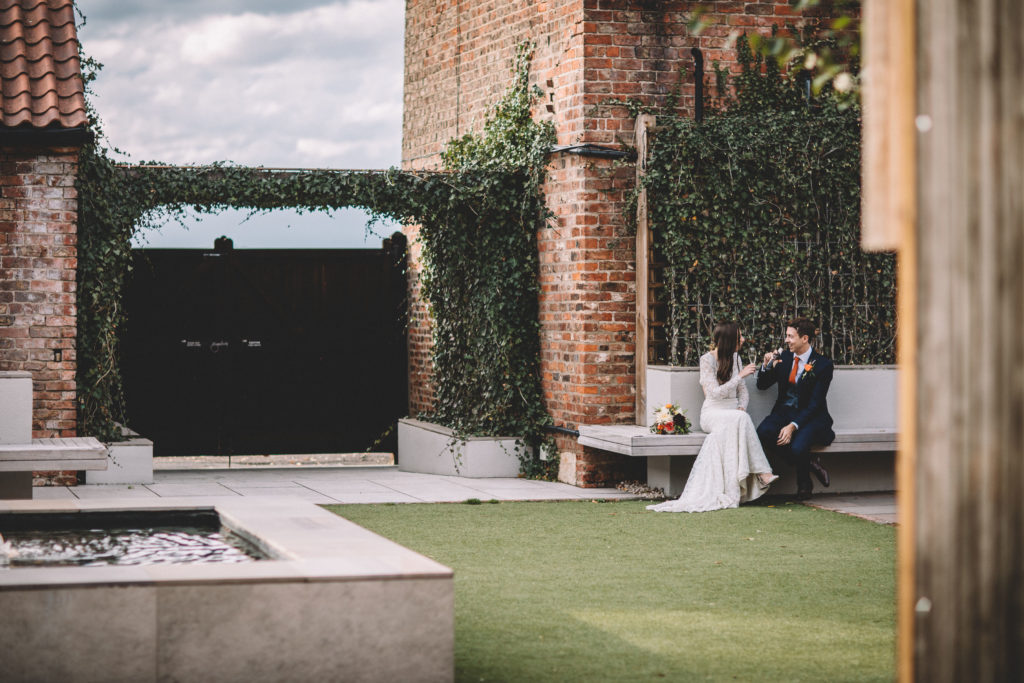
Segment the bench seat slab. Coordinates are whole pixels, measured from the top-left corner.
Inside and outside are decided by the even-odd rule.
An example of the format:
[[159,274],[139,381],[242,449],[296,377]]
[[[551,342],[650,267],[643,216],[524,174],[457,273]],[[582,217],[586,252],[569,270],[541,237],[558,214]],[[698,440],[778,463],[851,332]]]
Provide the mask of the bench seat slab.
[[[635,425],[604,425],[592,426],[580,425],[578,442],[582,445],[635,457],[697,455],[707,433],[695,431],[685,435],[662,435],[652,434],[647,427]],[[898,435],[895,429],[878,429],[836,429],[836,440],[830,446],[813,449],[822,452],[850,452],[895,451]]]
[[107,449],[103,443],[93,437],[33,439],[29,444],[0,444],[0,499],[32,499],[32,472],[63,470],[106,470],[108,466]]
[[35,439],[29,444],[0,444],[0,461],[40,459],[67,460],[77,459],[106,458],[106,449],[105,445],[93,437],[79,437],[77,438],[59,438]]

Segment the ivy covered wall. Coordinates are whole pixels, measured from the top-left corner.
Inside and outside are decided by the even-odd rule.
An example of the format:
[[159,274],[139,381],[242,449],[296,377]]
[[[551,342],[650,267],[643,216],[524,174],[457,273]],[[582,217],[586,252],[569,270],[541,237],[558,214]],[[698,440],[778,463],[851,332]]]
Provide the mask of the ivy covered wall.
[[[418,225],[424,265],[424,292],[433,326],[433,379],[437,397],[429,418],[454,429],[457,435],[513,435],[536,447],[545,437],[542,427],[550,421],[542,403],[539,368],[537,235],[548,215],[542,192],[546,153],[552,141],[550,126],[534,122],[530,114],[537,92],[528,86],[530,47],[524,44],[517,51],[512,85],[493,111],[481,135],[467,135],[449,144],[443,170],[432,172],[394,169],[379,172],[337,171],[271,172],[264,169],[226,165],[182,167],[153,164],[128,167],[113,164],[105,148],[92,144],[83,149],[78,184],[80,200],[78,277],[80,290],[79,361],[79,410],[84,432],[112,441],[120,436],[114,422],[123,421],[125,410],[118,358],[118,331],[125,322],[121,296],[130,265],[130,240],[137,230],[162,223],[189,208],[206,213],[232,207],[263,211],[286,207],[307,211],[326,211],[341,207],[360,207],[377,216]],[[532,447],[519,451],[524,474],[549,477],[557,463],[539,461]]]
[[800,315],[816,321],[821,331],[815,347],[841,364],[895,363],[895,258],[889,254],[868,254],[860,250],[860,147],[861,113],[858,105],[842,108],[827,92],[810,100],[800,77],[788,78],[753,56],[742,39],[739,46],[743,71],[736,77],[736,97],[701,123],[677,117],[659,117],[645,179],[655,248],[665,259],[657,296],[663,305],[664,331],[655,361],[692,366],[709,347],[713,325],[722,320],[738,320],[747,338],[750,357],[781,345],[787,320]]

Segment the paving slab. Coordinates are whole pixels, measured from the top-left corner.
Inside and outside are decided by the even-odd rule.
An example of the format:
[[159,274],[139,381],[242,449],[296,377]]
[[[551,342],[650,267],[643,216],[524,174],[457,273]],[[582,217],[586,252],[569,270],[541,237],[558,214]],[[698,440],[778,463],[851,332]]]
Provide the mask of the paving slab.
[[835,494],[817,495],[805,504],[816,508],[829,510],[858,517],[878,523],[892,525],[898,524],[898,509],[895,493],[889,492],[864,494]]
[[[84,485],[66,488],[77,498],[88,500],[102,500],[120,498],[159,498],[156,493],[141,485]],[[33,499],[39,488],[33,488]]]
[[37,487],[33,488],[33,499],[38,500],[60,500],[77,499],[68,487],[58,486],[48,486],[46,487]]
[[270,487],[266,486],[256,487],[229,487],[235,494],[245,497],[290,497],[299,498],[317,504],[329,504],[338,503],[336,499],[318,492],[299,486],[290,486]]
[[343,492],[330,496],[340,504],[373,504],[396,503],[421,503],[425,501],[397,492],[347,493]]
[[161,497],[180,497],[187,496],[192,497],[213,496],[218,497],[240,495],[219,483],[158,483],[146,486],[151,491]]
[[637,496],[611,488],[585,489],[561,483],[512,478],[475,478],[402,472],[395,466],[359,466],[341,467],[246,467],[155,470],[154,483],[147,485],[87,485],[72,487],[34,488],[34,496],[40,499],[66,499],[101,500],[129,497],[137,499],[189,498],[199,500],[245,497],[294,496],[320,503],[392,503],[459,502],[474,498],[485,500],[558,500],[631,499]]
[[[507,501],[552,500],[632,499],[638,496],[611,488],[580,488],[562,483],[510,478],[475,478],[402,472],[395,466],[297,467],[171,469],[154,471],[155,484],[145,485],[85,485],[73,487],[37,487],[33,489],[34,499],[80,501],[92,504],[122,498],[157,501],[186,497],[197,502],[244,497],[293,496],[321,504],[339,503],[344,504],[459,502],[472,498]],[[807,505],[859,517],[883,524],[898,524],[898,509],[894,493],[866,494],[817,494]]]
[[361,479],[354,479],[349,481],[296,479],[293,484],[328,495],[339,493],[382,493],[393,492],[394,489],[380,483]]

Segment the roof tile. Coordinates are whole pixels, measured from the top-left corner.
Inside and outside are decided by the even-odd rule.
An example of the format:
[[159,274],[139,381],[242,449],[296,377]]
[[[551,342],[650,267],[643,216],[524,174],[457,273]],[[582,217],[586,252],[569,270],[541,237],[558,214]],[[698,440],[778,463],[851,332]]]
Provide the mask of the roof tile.
[[2,108],[0,112],[0,126],[41,128],[48,127],[72,128],[87,125],[87,120],[72,0],[0,0],[0,89],[2,93]]

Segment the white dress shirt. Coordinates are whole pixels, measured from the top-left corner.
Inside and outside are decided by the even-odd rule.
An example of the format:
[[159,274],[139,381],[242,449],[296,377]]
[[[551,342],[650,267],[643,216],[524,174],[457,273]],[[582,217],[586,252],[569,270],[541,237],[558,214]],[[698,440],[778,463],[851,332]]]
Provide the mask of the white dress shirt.
[[807,350],[801,355],[796,357],[800,359],[800,363],[797,372],[796,379],[798,383],[802,375],[805,367],[809,360],[811,354],[814,348],[809,346]]

